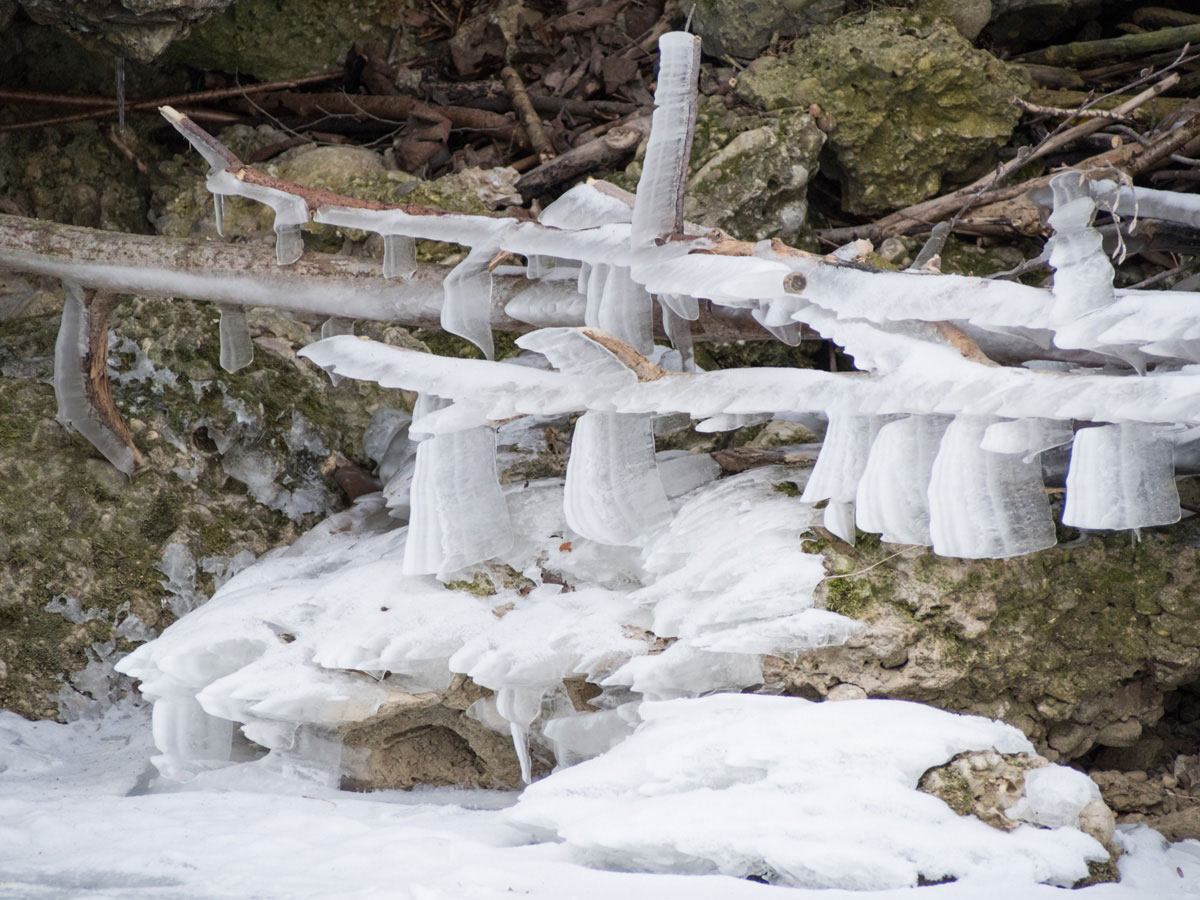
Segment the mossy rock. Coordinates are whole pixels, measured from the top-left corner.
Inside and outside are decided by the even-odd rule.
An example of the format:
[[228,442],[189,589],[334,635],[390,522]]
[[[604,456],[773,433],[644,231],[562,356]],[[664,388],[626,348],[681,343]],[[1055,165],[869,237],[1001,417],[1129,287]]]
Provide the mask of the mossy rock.
[[337,4],[318,0],[241,0],[193,30],[189,36],[171,46],[164,58],[205,70],[213,69],[250,75],[263,80],[277,80],[340,70],[351,45],[374,40],[391,41],[398,31],[403,36],[404,13],[412,6],[407,0],[346,0]]
[[216,582],[248,559],[291,541],[344,501],[330,473],[329,457],[338,452],[363,461],[361,434],[374,407],[386,402],[384,392],[374,385],[348,380],[333,388],[324,373],[294,355],[295,345],[260,321],[254,363],[234,375],[220,371],[216,308],[184,301],[125,300],[112,311],[109,365],[114,397],[147,464],[131,480],[116,472],[84,439],[55,421],[56,403],[50,380],[61,298],[45,294],[26,307],[32,314],[0,323],[0,707],[31,717],[71,716],[120,689],[104,665],[168,625],[178,612],[208,596]]
[[861,686],[869,695],[914,700],[951,710],[997,717],[1020,727],[1050,760],[1075,759],[1118,734],[1124,743],[1162,716],[1164,694],[1200,677],[1200,525],[1192,520],[1167,528],[1145,529],[1135,544],[1128,533],[1091,533],[1084,538],[1064,532],[1059,546],[1011,560],[964,560],[935,556],[929,550],[881,543],[876,536],[862,535],[854,548],[826,534],[806,543],[807,550],[825,554],[830,576],[817,591],[824,607],[869,623],[867,634],[843,647],[820,649],[784,666],[784,680],[796,694],[821,696],[841,681]]
[[798,40],[786,58],[763,57],[738,78],[737,93],[766,109],[819,106],[831,125],[821,163],[842,185],[842,205],[848,211],[871,214],[912,204],[943,192],[943,180],[961,181],[981,174],[994,161],[994,152],[1008,141],[1021,113],[1009,97],[1027,95],[1030,82],[1022,70],[975,48],[945,19],[888,10],[845,17],[832,26],[815,28],[808,37]]

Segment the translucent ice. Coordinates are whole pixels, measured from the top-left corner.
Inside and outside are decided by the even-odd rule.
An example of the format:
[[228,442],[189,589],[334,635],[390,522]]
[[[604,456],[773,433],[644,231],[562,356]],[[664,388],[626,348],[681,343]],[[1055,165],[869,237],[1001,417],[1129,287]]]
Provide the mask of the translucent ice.
[[1181,514],[1174,474],[1172,444],[1166,436],[1144,426],[1107,424],[1078,430],[1073,443],[1062,517],[1063,524],[1081,528],[1120,530],[1169,524],[1179,521]]
[[1078,316],[1111,303],[1113,298],[1112,284],[1114,273],[1111,262],[1104,252],[1100,233],[1091,226],[1096,205],[1089,195],[1085,174],[1070,170],[1055,176],[1050,183],[1054,197],[1054,211],[1048,220],[1054,231],[1050,262],[1055,271],[1053,290],[1056,307],[1060,315]]
[[220,309],[219,332],[219,362],[222,369],[228,372],[235,372],[250,364],[253,359],[253,345],[246,320],[245,310],[240,307],[222,305]]
[[934,551],[940,555],[971,558],[1002,558],[1026,554],[1055,545],[1056,536],[1042,479],[1040,461],[1027,461],[1015,454],[996,453],[982,449],[981,444],[987,429],[994,421],[987,418],[959,416],[947,428],[933,466],[929,487],[930,530]]
[[495,246],[481,245],[472,248],[467,257],[454,268],[444,281],[445,298],[441,314],[441,324],[446,331],[469,340],[483,351],[486,358],[494,358],[494,347],[491,329],[492,275],[488,267],[497,250]]
[[911,416],[882,426],[870,448],[868,459],[856,492],[856,520],[861,530],[880,533],[884,541],[896,543],[930,545],[928,490],[934,461],[950,419],[942,416]]
[[399,278],[406,281],[416,272],[417,266],[415,252],[415,242],[413,238],[408,236],[384,234],[383,238],[384,252],[383,266],[382,270],[384,278]]
[[855,540],[853,505],[858,491],[859,481],[867,466],[872,443],[886,419],[876,416],[865,416],[850,414],[831,414],[830,422],[821,451],[802,495],[802,499],[806,504],[828,499],[825,515],[825,527],[852,545]]
[[595,412],[587,412],[576,423],[567,470],[564,509],[569,526],[581,535],[605,544],[636,544],[671,518],[671,509],[657,471],[652,426],[650,416]]

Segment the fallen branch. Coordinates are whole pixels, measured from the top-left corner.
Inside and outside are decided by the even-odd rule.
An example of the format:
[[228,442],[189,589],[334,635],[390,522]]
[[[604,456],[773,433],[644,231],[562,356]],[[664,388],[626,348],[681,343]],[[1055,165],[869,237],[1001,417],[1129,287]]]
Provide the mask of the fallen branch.
[[650,132],[651,116],[646,115],[633,118],[621,125],[612,127],[602,136],[564,153],[524,174],[517,182],[517,187],[524,197],[531,198],[542,196],[560,185],[593,171],[613,167],[633,153]]
[[1200,25],[1193,24],[1138,34],[1131,34],[1115,38],[1073,43],[1045,48],[1019,57],[1018,62],[1068,67],[1078,67],[1082,64],[1101,59],[1122,60],[1154,52],[1177,48],[1200,40]]

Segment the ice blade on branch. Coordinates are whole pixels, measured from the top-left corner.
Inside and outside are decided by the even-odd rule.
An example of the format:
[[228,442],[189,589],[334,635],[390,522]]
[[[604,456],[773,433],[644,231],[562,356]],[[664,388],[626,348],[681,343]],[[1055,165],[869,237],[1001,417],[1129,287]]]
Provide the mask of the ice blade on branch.
[[[340,335],[354,335],[354,320],[335,316],[331,316],[322,323],[320,333],[322,339]],[[336,386],[343,380],[341,376],[331,373],[329,375],[331,383]]]
[[1181,512],[1174,474],[1173,445],[1161,431],[1143,426],[1108,424],[1079,429],[1073,442],[1062,518],[1063,524],[1086,529],[1122,530],[1171,524],[1180,520]]
[[384,279],[398,278],[406,282],[416,272],[417,266],[415,246],[415,241],[411,236],[384,234],[383,238],[384,254],[382,272]]
[[219,364],[224,371],[233,373],[249,365],[253,359],[253,345],[243,308],[225,305],[221,305],[219,324]]
[[65,301],[55,347],[53,383],[57,405],[56,420],[79,432],[117,469],[129,476],[145,461],[133,443],[132,436],[113,400],[107,374],[108,333],[107,316],[112,304],[110,297],[84,291],[78,284],[64,281]]
[[632,221],[632,240],[635,246],[650,244],[664,236],[683,231],[683,200],[696,116],[700,52],[700,37],[684,32],[668,32],[659,39],[659,68],[651,130],[635,199]]
[[1056,543],[1055,529],[1042,480],[1040,461],[1027,461],[1015,454],[994,453],[983,449],[981,445],[988,428],[995,420],[973,416],[958,416],[947,428],[932,468],[929,490],[930,530],[934,552],[944,556],[968,558],[1004,558],[1026,554],[1052,546]]
[[[651,295],[632,279],[629,268],[622,266],[607,267],[601,298],[595,309],[594,321],[585,315],[585,324],[608,332],[643,354],[649,354],[653,346],[653,303]],[[593,306],[589,301],[589,312]]]
[[831,412],[830,421],[820,453],[800,499],[807,503],[813,503],[823,500],[829,501],[825,512],[825,527],[851,545],[855,543],[854,514],[854,503],[860,479],[867,465],[871,446],[879,430],[887,420],[879,416],[869,416]]
[[447,276],[444,283],[445,297],[441,317],[442,326],[446,331],[464,338],[477,346],[489,360],[494,358],[494,346],[490,323],[491,315],[492,274],[488,266],[498,249],[493,246],[480,245],[472,248],[465,259]]
[[1027,462],[1033,460],[1040,453],[1072,442],[1075,433],[1070,422],[1043,418],[1028,417],[997,422],[987,428],[981,445],[984,450],[999,453],[1021,454]]

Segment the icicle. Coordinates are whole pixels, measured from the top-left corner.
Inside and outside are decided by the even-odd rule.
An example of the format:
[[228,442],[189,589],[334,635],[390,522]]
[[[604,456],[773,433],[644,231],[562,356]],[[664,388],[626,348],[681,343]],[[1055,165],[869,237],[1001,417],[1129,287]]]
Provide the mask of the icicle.
[[[586,324],[608,332],[643,354],[649,354],[653,347],[653,304],[651,295],[631,278],[630,268],[619,266],[609,267],[603,282],[603,292],[596,310],[595,321],[585,320]],[[589,311],[591,306],[589,290]]]
[[696,115],[700,51],[700,37],[684,32],[668,32],[659,39],[659,68],[652,125],[634,204],[631,239],[635,246],[651,244],[661,237],[682,230],[683,199]]
[[661,305],[672,312],[678,317],[690,321],[696,321],[699,317],[699,302],[697,298],[689,295],[665,293],[657,295]]
[[[66,297],[55,347],[53,383],[57,404],[56,420],[78,431],[118,470],[130,476],[144,460],[133,444],[131,435],[113,405],[106,375],[107,329],[92,322],[96,313],[85,300],[83,290],[77,283],[64,282]],[[91,337],[94,331],[100,335],[94,346]]]
[[1054,198],[1054,211],[1048,220],[1054,230],[1050,263],[1055,272],[1052,292],[1055,299],[1055,315],[1077,317],[1112,302],[1114,271],[1110,260],[1104,252],[1102,235],[1091,225],[1096,203],[1091,199],[1084,172],[1070,171],[1055,176],[1050,183]]
[[689,321],[675,312],[671,307],[663,304],[661,308],[662,312],[663,330],[674,348],[679,351],[681,358],[681,371],[688,372],[696,372],[693,337]]
[[887,417],[832,413],[821,450],[801,498],[806,503],[829,500],[825,513],[825,527],[848,543],[855,544],[853,504],[861,477],[867,464],[872,443],[883,424],[887,421]]
[[513,535],[507,505],[497,478],[495,455],[495,431],[487,425],[426,438],[418,446],[412,486],[409,537],[405,549],[404,570],[406,574],[438,574],[449,573],[504,553],[512,547]]
[[301,228],[300,224],[280,224],[278,218],[275,227],[277,264],[281,266],[289,265],[299,260],[302,256],[304,247]]
[[441,324],[444,330],[464,338],[479,347],[489,361],[494,358],[494,345],[490,325],[492,301],[492,276],[488,266],[497,251],[495,247],[480,245],[472,248],[466,258],[456,266],[444,280],[444,301],[441,313]]
[[253,361],[254,350],[243,307],[221,305],[219,325],[219,362],[222,369],[227,372],[235,372],[249,365]]
[[224,228],[224,195],[217,193],[213,193],[214,210],[216,229],[218,235],[223,237],[225,235]]
[[125,74],[124,58],[119,56],[115,60],[115,76],[116,98],[118,113],[118,131],[121,136],[125,135],[126,111]]
[[398,278],[406,282],[416,272],[417,266],[414,238],[401,235],[385,234],[383,238],[384,252],[382,275],[386,279]]
[[930,545],[928,489],[934,460],[944,433],[951,419],[943,416],[911,416],[882,426],[870,448],[868,459],[856,492],[856,516],[858,527],[863,531],[880,533],[885,542]]
[[536,254],[531,254],[527,256],[526,273],[526,277],[531,280],[539,280],[545,277],[555,269],[555,258]]
[[[332,316],[323,322],[320,331],[321,340],[338,335],[354,335],[354,319]],[[343,377],[332,372],[328,373],[332,385],[336,386],[343,381]],[[385,270],[386,268],[386,250],[385,252]]]
[[593,411],[585,414],[576,423],[566,475],[564,510],[567,524],[580,535],[604,544],[617,545],[634,545],[671,518],[671,509],[657,471],[651,416],[629,415]]
[[1014,454],[1003,454],[982,450],[981,443],[987,430],[995,419],[959,415],[947,428],[933,466],[929,488],[930,530],[934,550],[938,555],[968,558],[1008,558],[1044,549],[1056,544],[1055,530],[1042,480],[1040,463],[1036,460],[1026,461]]
[[510,731],[518,758],[523,782],[528,785],[532,780],[531,763],[528,740],[530,727],[539,714],[544,693],[540,688],[517,687],[503,687],[496,692],[496,707],[499,715],[509,722]]
[[584,320],[586,325],[593,327],[599,327],[600,309],[608,275],[611,267],[605,264],[598,263],[593,265],[586,265],[580,269],[579,284],[579,291],[585,295],[586,301]]
[[1179,521],[1181,514],[1174,474],[1172,443],[1154,429],[1139,425],[1106,424],[1096,427],[1082,428],[1075,434],[1066,483],[1066,494],[1062,517],[1063,524],[1079,528],[1119,530],[1164,525]]

